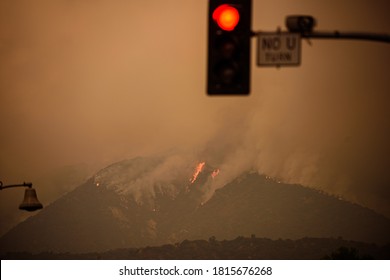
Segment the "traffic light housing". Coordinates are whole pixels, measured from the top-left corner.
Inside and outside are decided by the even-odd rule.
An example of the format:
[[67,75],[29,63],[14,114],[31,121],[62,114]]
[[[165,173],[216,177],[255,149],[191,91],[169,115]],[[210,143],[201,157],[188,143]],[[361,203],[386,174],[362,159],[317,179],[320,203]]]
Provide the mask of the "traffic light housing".
[[208,25],[209,29],[208,40],[208,58],[207,91],[208,95],[247,95],[250,91],[250,52],[251,24],[251,14],[252,0],[210,0],[209,4]]

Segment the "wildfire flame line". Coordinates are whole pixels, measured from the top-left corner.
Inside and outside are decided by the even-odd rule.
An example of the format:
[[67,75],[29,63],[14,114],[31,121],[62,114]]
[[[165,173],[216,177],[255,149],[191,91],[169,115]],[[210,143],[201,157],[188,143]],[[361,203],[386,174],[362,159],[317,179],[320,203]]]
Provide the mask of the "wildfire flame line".
[[202,171],[205,165],[205,162],[200,162],[202,163],[199,163],[196,167],[195,171],[191,179],[190,180],[191,184],[193,184],[196,180],[198,176]]
[[218,169],[217,169],[213,171],[211,175],[213,179],[219,174],[220,170]]

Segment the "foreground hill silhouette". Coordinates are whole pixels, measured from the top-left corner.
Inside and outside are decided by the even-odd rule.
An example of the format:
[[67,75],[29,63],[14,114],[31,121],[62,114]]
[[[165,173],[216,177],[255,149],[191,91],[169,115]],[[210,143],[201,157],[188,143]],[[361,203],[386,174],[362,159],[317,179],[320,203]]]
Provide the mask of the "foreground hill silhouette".
[[162,180],[150,180],[160,174],[161,166],[166,166],[167,158],[136,158],[117,163],[102,170],[85,183],[45,208],[41,212],[21,223],[6,234],[0,240],[1,253],[12,252],[32,252],[75,253],[102,252],[122,248],[137,248],[181,243],[185,240],[207,240],[212,235],[218,240],[231,240],[239,236],[249,236],[253,234],[261,238],[280,239],[300,239],[305,237],[326,238],[334,238],[341,237],[347,240],[384,244],[390,241],[390,220],[368,209],[299,185],[281,183],[256,173],[245,173],[216,191],[208,201],[204,202],[205,186],[210,183],[214,168],[206,165],[193,184],[189,183],[190,174]]
[[250,238],[238,237],[233,240],[228,240],[218,241],[214,237],[210,237],[208,241],[204,240],[195,240],[193,241],[185,240],[180,243],[151,247],[123,249],[118,249],[105,252],[96,253],[96,252],[77,254],[44,252],[36,254],[22,252],[18,253],[9,253],[2,256],[2,259],[71,259],[80,260],[87,259],[91,260],[95,259],[116,260],[181,260],[185,259],[204,260],[218,259],[219,260],[231,259],[246,260],[254,259],[258,260],[262,259],[283,260],[314,260],[322,259],[355,260],[362,259],[369,260],[373,259],[378,260],[386,260],[390,259],[390,244],[382,246],[360,242],[347,241],[340,238],[336,239],[318,238],[305,238],[297,240],[273,240],[262,238],[256,238],[253,234]]

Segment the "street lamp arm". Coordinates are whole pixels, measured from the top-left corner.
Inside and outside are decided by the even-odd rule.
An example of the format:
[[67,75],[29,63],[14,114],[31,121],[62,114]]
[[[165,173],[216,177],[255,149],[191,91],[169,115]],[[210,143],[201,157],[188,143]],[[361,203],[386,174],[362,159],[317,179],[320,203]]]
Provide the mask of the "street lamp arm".
[[30,182],[27,183],[25,182],[21,184],[17,184],[5,185],[5,187],[1,181],[0,182],[0,190],[7,188],[20,187],[27,187],[25,190],[25,194],[24,199],[21,204],[20,203],[19,209],[29,211],[33,211],[44,208],[43,207],[43,206],[38,200],[35,189],[33,188],[32,187],[32,183]]
[[32,183],[28,182],[29,183],[24,182],[23,184],[17,184],[5,185],[5,187],[1,181],[0,182],[0,190],[7,188],[20,187],[27,187],[32,188]]

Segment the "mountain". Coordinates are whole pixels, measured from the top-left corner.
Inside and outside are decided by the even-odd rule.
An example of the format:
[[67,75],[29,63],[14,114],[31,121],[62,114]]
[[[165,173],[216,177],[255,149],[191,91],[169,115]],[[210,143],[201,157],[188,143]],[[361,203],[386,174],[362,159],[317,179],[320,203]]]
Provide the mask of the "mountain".
[[45,208],[39,213],[16,226],[0,239],[1,252],[69,252],[74,253],[107,251],[119,248],[134,248],[172,244],[188,240],[216,238],[221,240],[254,235],[264,238],[279,239],[297,239],[307,237],[325,238],[340,237],[344,239],[382,244],[390,241],[390,220],[368,209],[300,185],[286,184],[256,173],[247,172],[217,189],[210,199],[206,200],[218,175],[219,170],[201,162],[194,169],[191,164],[178,169],[183,163],[172,158],[158,157],[143,158],[139,157],[114,164],[100,171],[86,182]]

